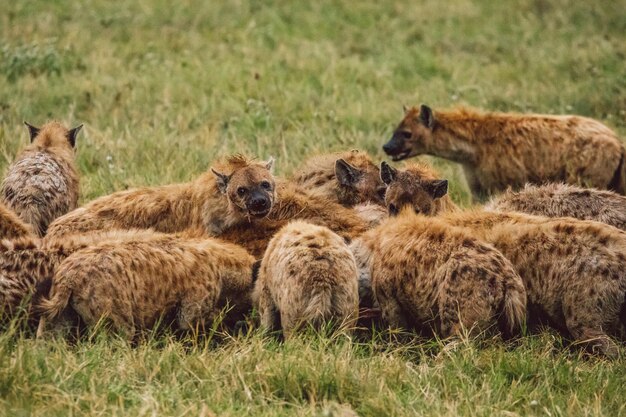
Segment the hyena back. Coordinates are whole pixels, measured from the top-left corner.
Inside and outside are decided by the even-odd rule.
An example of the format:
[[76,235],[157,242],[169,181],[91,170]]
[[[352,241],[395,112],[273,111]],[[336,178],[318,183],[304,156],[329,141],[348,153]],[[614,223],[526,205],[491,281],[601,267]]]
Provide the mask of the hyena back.
[[300,221],[293,221],[278,232],[271,241],[260,266],[259,275],[254,292],[254,298],[261,317],[261,323],[264,328],[272,330],[282,328],[284,336],[288,337],[303,326],[309,324],[319,328],[323,323],[331,321],[347,330],[353,328],[358,314],[357,270],[353,255],[343,240],[329,229]]

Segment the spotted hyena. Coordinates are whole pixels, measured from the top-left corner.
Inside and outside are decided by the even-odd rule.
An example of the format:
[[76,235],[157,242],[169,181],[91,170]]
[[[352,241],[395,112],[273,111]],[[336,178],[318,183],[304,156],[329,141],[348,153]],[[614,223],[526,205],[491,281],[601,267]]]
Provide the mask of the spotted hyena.
[[403,119],[395,130],[391,139],[383,146],[383,150],[395,160],[399,160],[422,154],[434,155],[462,164],[471,190],[475,198],[482,199],[491,194],[503,191],[510,187],[518,189],[528,183],[563,182],[613,190],[621,194],[626,192],[626,164],[624,160],[624,146],[613,131],[598,121],[589,118],[568,115],[558,116],[535,114],[483,113],[463,108],[450,111],[433,111],[429,106],[407,109]]
[[611,191],[582,187],[560,183],[552,183],[539,186],[528,184],[522,189],[517,192],[510,190],[503,194],[492,199],[484,208],[489,211],[506,212],[512,211],[548,217],[571,217],[582,220],[595,220],[613,226],[626,231],[626,197]]
[[366,152],[357,150],[315,156],[309,159],[296,171],[293,180],[314,195],[326,198],[348,207],[368,203],[383,205],[384,199],[385,186],[380,179],[379,169]]
[[202,329],[214,319],[220,308],[228,304],[251,304],[252,280],[254,259],[241,247],[214,239],[196,239],[173,235],[155,234],[151,237],[117,243],[106,242],[77,251],[62,262],[57,269],[53,279],[49,298],[41,299],[38,309],[46,320],[52,320],[69,307],[89,326],[93,326],[103,319],[107,319],[115,330],[132,339],[138,330],[152,328],[161,316],[176,312],[178,326],[183,330]]
[[526,307],[526,294],[521,279],[507,259],[497,249],[473,238],[463,230],[451,228],[445,224],[409,209],[402,211],[361,236],[351,245],[360,267],[370,270],[373,295],[381,310],[383,318],[390,326],[423,330],[433,330],[443,337],[458,336],[467,331],[477,334],[491,327],[497,327],[507,335],[515,334],[525,321]]
[[151,228],[159,232],[174,233],[190,229],[204,229],[207,235],[218,236],[226,228],[240,222],[250,222],[267,216],[274,204],[275,196],[275,180],[271,171],[273,159],[266,162],[260,162],[241,155],[233,155],[215,164],[210,171],[205,173],[195,180],[188,183],[142,188],[119,192],[99,198],[72,212],[56,220],[49,228],[48,237],[57,238],[66,234],[79,233],[101,230],[134,228],[143,229]]
[[[472,210],[464,212],[444,213],[435,218],[451,228],[460,229],[475,238],[491,244],[509,259],[522,278],[528,295],[529,317],[533,323],[539,321],[548,323],[572,336],[577,342],[584,344],[593,351],[611,356],[617,355],[618,350],[609,335],[621,336],[626,315],[626,234],[619,229],[594,221],[584,221],[571,218],[552,218],[515,213],[502,213]],[[403,210],[402,202],[391,200],[390,194],[388,205],[395,204]],[[409,202],[410,211],[414,208]]]
[[23,221],[31,225],[36,233],[41,237],[45,234],[50,223],[57,218],[74,209],[77,205],[79,190],[79,184],[78,175],[76,170],[74,149],[76,144],[76,138],[83,125],[69,130],[57,122],[50,122],[39,128],[27,124],[30,134],[31,144],[19,154],[9,168],[1,187],[0,194],[1,198],[8,207],[16,212]]
[[261,317],[261,323],[264,328],[272,330],[282,328],[284,336],[288,337],[301,327],[308,324],[318,327],[323,323],[333,321],[347,329],[354,326],[358,313],[357,269],[353,255],[342,238],[327,228],[300,221],[293,221],[280,230],[271,241],[261,263],[258,280],[255,287],[254,298]]

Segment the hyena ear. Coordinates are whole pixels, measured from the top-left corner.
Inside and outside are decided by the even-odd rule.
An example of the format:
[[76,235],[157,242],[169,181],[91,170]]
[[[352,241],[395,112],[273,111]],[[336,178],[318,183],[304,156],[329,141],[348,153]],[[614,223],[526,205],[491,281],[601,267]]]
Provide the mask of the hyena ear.
[[74,148],[76,143],[76,138],[83,126],[83,124],[80,124],[80,125],[70,130],[67,135],[68,140],[72,147]]
[[396,180],[397,176],[397,170],[384,161],[381,162],[380,171],[380,177],[383,182],[387,185]]
[[427,127],[431,129],[434,127],[435,120],[434,117],[432,109],[426,105],[422,104],[420,108],[420,113],[419,117],[421,122]]
[[274,157],[270,156],[270,157],[265,163],[265,167],[268,171],[272,172],[273,170],[274,163],[275,161]]
[[339,183],[343,186],[351,186],[358,181],[362,174],[362,172],[353,166],[348,163],[343,159],[338,159],[335,164],[335,171],[336,177]]
[[409,108],[407,105],[403,104],[402,106],[403,110],[403,113],[406,114],[408,112]]
[[446,195],[448,191],[448,181],[444,179],[442,180],[437,180],[431,181],[428,185],[428,190],[429,194],[434,198],[432,199],[437,199],[442,197]]
[[32,125],[25,121],[24,120],[24,124],[28,127],[30,138],[30,142],[32,143],[39,133],[40,129]]
[[216,176],[216,181],[219,191],[224,194],[226,193],[229,180],[230,180],[230,176],[221,173],[217,171],[213,168],[211,168],[212,173]]

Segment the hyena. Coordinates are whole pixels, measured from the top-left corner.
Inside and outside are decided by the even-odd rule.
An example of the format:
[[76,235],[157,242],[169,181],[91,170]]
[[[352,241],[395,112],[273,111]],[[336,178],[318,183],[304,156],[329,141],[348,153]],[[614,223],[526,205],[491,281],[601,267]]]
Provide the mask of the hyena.
[[[162,316],[175,312],[180,330],[204,329],[224,306],[242,304],[251,305],[252,282],[254,258],[241,247],[215,239],[195,239],[173,235],[155,234],[151,237],[114,243],[106,242],[77,251],[65,259],[58,267],[53,279],[49,297],[40,300],[38,307],[44,321],[53,320],[69,307],[89,326],[93,326],[103,319],[107,320],[116,331],[133,340],[138,331],[152,328]],[[43,332],[44,324],[38,333]]]
[[448,181],[439,178],[437,173],[430,167],[424,164],[409,164],[403,170],[399,171],[383,161],[380,168],[381,178],[387,186],[385,204],[391,215],[397,215],[402,206],[411,205],[417,214],[433,215],[444,212],[457,211],[458,208],[448,195]]
[[31,236],[35,236],[32,227],[21,220],[12,210],[8,208],[0,201],[0,239],[14,239]]
[[327,228],[300,221],[293,221],[280,230],[271,241],[262,261],[253,297],[261,318],[261,324],[265,329],[274,330],[282,329],[283,335],[287,338],[304,325],[309,324],[317,328],[323,323],[332,322],[348,330],[354,327],[358,314],[357,270],[354,257],[342,238]]
[[373,210],[369,209],[357,210],[345,207],[329,199],[311,194],[300,186],[290,181],[279,181],[276,187],[277,196],[273,209],[266,218],[257,220],[252,227],[245,223],[239,223],[224,230],[218,237],[243,246],[256,257],[261,257],[275,233],[292,220],[304,220],[310,223],[326,227],[336,233],[348,242],[370,228],[370,222],[376,219],[367,219],[367,216],[374,216]]
[[379,169],[366,152],[358,150],[348,151],[321,155],[310,158],[297,170],[292,180],[314,195],[329,199],[350,208],[358,204],[370,203],[384,205],[385,186],[380,179]]
[[142,229],[150,228],[162,233],[175,233],[190,229],[204,229],[209,236],[218,236],[227,228],[240,222],[250,222],[266,217],[274,205],[275,195],[275,181],[272,172],[273,158],[266,162],[258,162],[241,155],[234,155],[219,163],[192,182],[154,187],[147,187],[114,193],[97,199],[55,221],[50,225],[47,237],[56,238],[67,234],[82,233],[99,230],[137,228]]
[[516,192],[509,190],[505,193],[492,199],[485,207],[486,211],[508,212],[512,211],[548,217],[571,217],[582,220],[595,220],[616,227],[622,230],[626,230],[626,197],[611,191],[585,188],[561,183],[552,183],[540,186],[528,184],[521,190]]
[[624,146],[613,131],[598,121],[580,116],[558,116],[534,114],[482,113],[465,108],[449,111],[434,111],[424,104],[419,108],[414,107],[407,110],[403,119],[395,130],[391,139],[382,147],[395,161],[422,154],[434,155],[462,164],[465,174],[474,197],[482,201],[486,196],[505,190],[509,187],[517,189],[528,183],[562,182],[612,190],[624,195],[626,188],[626,165],[624,159]]
[[[544,321],[572,336],[578,343],[586,345],[591,351],[613,357],[619,351],[608,335],[621,336],[626,319],[626,234],[618,229],[595,221],[584,221],[571,218],[549,218],[518,213],[500,213],[475,210],[463,212],[444,213],[435,218],[451,228],[462,229],[465,233],[492,245],[509,259],[522,278],[527,292],[530,323]],[[402,202],[392,200],[392,194],[387,193],[387,205],[395,204],[401,210],[406,209]],[[416,207],[408,201],[408,210]],[[425,199],[428,193],[422,193]]]
[[392,327],[413,328],[420,330],[433,330],[443,337],[460,336],[466,331],[476,334],[495,326],[508,336],[517,333],[526,319],[526,293],[521,279],[507,259],[490,245],[478,241],[462,230],[449,227],[444,223],[406,209],[366,233],[352,243],[360,268],[366,268],[371,275],[373,294],[381,310],[383,319]]
[[27,123],[29,129],[31,143],[16,159],[9,168],[1,187],[0,194],[1,198],[8,207],[16,212],[21,219],[32,226],[34,230],[40,237],[45,234],[49,224],[55,219],[74,209],[77,205],[79,190],[79,182],[75,164],[75,152],[76,138],[82,125],[69,130],[57,122],[49,122],[39,129]]
[[37,291],[40,284],[44,286],[38,290],[44,292],[56,269],[61,262],[74,252],[99,242],[106,241],[118,242],[131,238],[136,239],[141,235],[150,236],[150,231],[109,231],[85,235],[67,236],[58,241],[43,242],[39,239],[34,237],[25,237],[14,240],[0,240],[0,307],[5,318],[13,316],[20,305],[30,309],[30,305],[25,305]]

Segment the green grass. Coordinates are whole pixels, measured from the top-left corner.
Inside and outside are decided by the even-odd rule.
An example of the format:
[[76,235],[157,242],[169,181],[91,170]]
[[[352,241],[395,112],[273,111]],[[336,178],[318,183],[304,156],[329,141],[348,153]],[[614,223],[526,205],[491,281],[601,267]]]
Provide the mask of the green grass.
[[[359,147],[383,160],[380,147],[402,116],[402,104],[428,103],[435,108],[465,104],[493,110],[583,114],[604,121],[626,139],[626,1],[523,0],[507,1],[376,1],[256,2],[240,0],[207,2],[148,0],[122,2],[90,1],[4,1],[0,15],[0,172],[28,141],[23,119],[38,125],[53,117],[69,124],[86,123],[77,141],[83,201],[127,187],[184,181],[205,170],[214,158],[236,151],[276,157],[278,174],[289,174],[308,154]],[[208,347],[187,345],[159,339],[134,349],[107,335],[71,346],[60,340],[36,342],[23,334],[0,334],[0,415],[206,415],[211,413],[231,415],[348,415],[348,408],[362,415],[626,415],[623,397],[626,375],[624,358],[611,363],[596,359],[586,360],[562,347],[559,339],[549,333],[525,338],[509,349],[499,342],[465,345],[449,354],[438,354],[442,347],[419,343],[406,346],[377,340],[359,344],[347,340],[310,337],[280,345],[255,333]],[[431,159],[451,182],[451,193],[459,203],[468,204],[470,197],[458,165]]]

